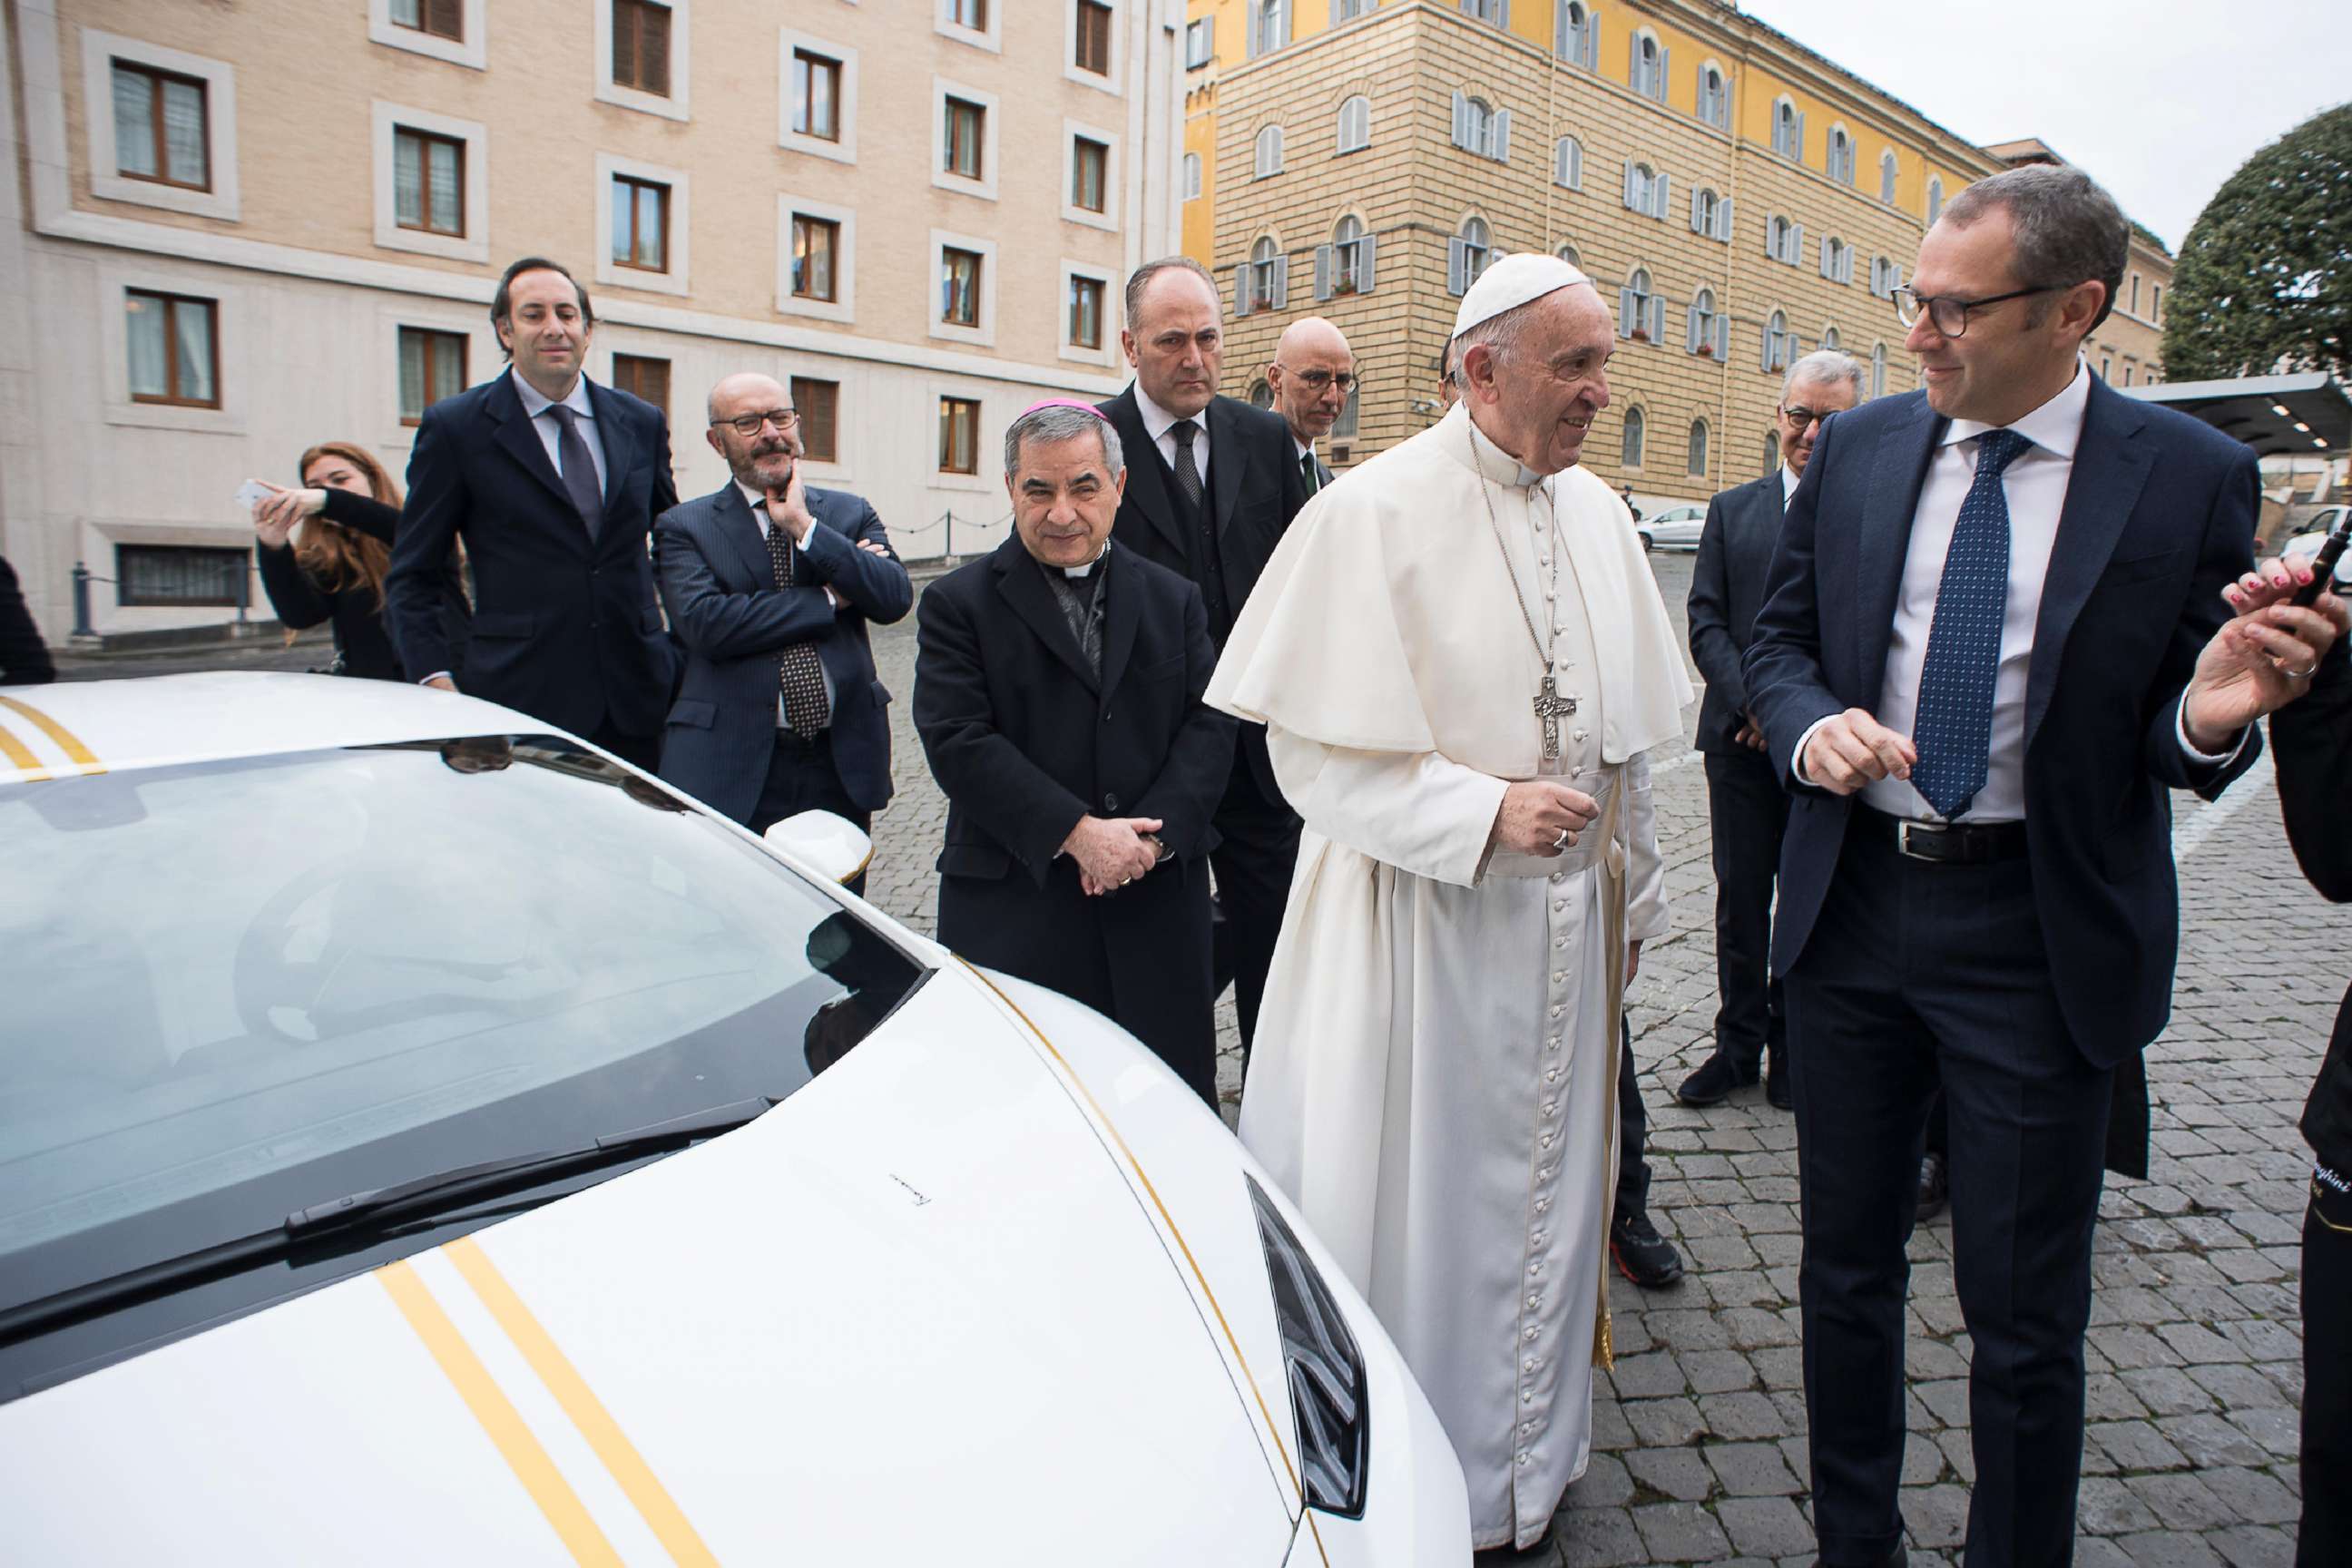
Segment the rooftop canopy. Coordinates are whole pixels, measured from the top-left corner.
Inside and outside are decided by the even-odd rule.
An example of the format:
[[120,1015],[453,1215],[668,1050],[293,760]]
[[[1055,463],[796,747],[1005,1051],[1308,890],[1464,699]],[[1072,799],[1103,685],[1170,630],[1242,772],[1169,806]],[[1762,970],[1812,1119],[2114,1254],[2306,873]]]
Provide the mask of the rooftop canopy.
[[2179,409],[2247,444],[2259,456],[2343,456],[2352,449],[2352,395],[2326,372],[2195,382],[2160,383],[2153,385],[2117,388],[2127,396]]

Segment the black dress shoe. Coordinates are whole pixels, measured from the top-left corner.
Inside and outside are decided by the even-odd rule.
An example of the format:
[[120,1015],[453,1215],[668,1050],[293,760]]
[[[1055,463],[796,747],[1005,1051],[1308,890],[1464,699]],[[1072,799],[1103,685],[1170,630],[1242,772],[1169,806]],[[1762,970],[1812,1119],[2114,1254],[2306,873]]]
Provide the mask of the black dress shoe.
[[1759,1075],[1757,1066],[1740,1067],[1720,1047],[1682,1083],[1675,1095],[1684,1105],[1704,1109],[1722,1103],[1735,1089],[1757,1084]]
[[1790,1075],[1786,1069],[1784,1055],[1781,1051],[1773,1051],[1769,1056],[1765,1076],[1766,1100],[1774,1109],[1786,1111],[1793,1111],[1793,1093]]
[[[1869,1564],[1865,1568],[1907,1568],[1907,1553],[1904,1544],[1898,1542],[1891,1552]],[[1838,1568],[1838,1565],[1828,1564],[1825,1559],[1816,1557],[1814,1568]]]
[[1916,1207],[1916,1222],[1924,1224],[1940,1215],[1948,1204],[1948,1163],[1945,1155],[1930,1152],[1922,1156]]
[[1684,1275],[1684,1264],[1675,1247],[1658,1234],[1645,1214],[1637,1211],[1618,1215],[1610,1228],[1610,1251],[1620,1271],[1631,1281],[1647,1290],[1676,1284]]

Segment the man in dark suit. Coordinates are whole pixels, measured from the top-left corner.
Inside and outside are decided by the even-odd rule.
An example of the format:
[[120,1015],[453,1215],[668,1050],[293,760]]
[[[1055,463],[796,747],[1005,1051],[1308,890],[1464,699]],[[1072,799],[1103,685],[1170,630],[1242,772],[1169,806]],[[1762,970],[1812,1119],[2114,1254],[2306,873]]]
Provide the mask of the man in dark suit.
[[2195,420],[2113,394],[2083,365],[2079,345],[2110,310],[2130,233],[2111,198],[2075,169],[2029,165],[1969,186],[1923,239],[1912,287],[1895,296],[1927,385],[1832,418],[1790,501],[1744,676],[1778,771],[1796,787],[1780,866],[1773,967],[1786,986],[1805,1244],[1800,1275],[1815,1519],[1825,1564],[1901,1562],[1904,1300],[1923,1121],[1939,1083],[1948,1114],[1956,1287],[1973,1343],[1969,1401],[1975,1468],[1967,1560],[1971,1565],[2064,1563],[2071,1552],[2082,1442],[2092,1242],[2114,1084],[2167,1019],[2179,925],[2166,787],[2219,791],[2253,759],[2252,720],[2289,694],[2281,670],[2214,634],[2225,613],[2221,591],[2249,565],[2258,478],[2252,452]]
[[0,558],[0,685],[33,685],[55,680],[55,664],[22,595],[16,575],[5,558]]
[[720,490],[672,508],[655,522],[655,552],[662,601],[688,661],[662,739],[661,777],[758,832],[800,810],[830,810],[866,828],[892,794],[887,702],[872,658],[866,625],[897,623],[912,607],[912,584],[872,507],[856,495],[808,487],[799,463],[798,416],[782,384],[748,372],[723,379],[709,394],[709,439],[733,476]]
[[1291,323],[1282,333],[1265,373],[1274,409],[1289,427],[1304,494],[1309,498],[1331,482],[1334,474],[1314,449],[1318,441],[1328,437],[1356,393],[1355,359],[1344,335],[1332,321],[1310,316]]
[[1695,739],[1706,774],[1716,896],[1715,922],[1718,995],[1714,1053],[1681,1083],[1676,1096],[1685,1105],[1710,1108],[1763,1077],[1769,1105],[1790,1110],[1780,988],[1768,975],[1771,900],[1789,802],[1750,710],[1741,671],[1789,496],[1804,471],[1821,422],[1861,400],[1860,363],[1838,350],[1822,350],[1805,356],[1789,368],[1774,421],[1782,459],[1779,469],[1713,497],[1702,530],[1687,605],[1689,649],[1706,684]]
[[441,608],[453,538],[463,537],[475,586],[475,616],[466,659],[466,690],[574,733],[642,768],[652,771],[676,668],[662,623],[646,543],[652,519],[677,504],[665,415],[635,396],[589,382],[583,372],[595,321],[587,294],[558,263],[529,257],[509,267],[491,302],[491,319],[511,363],[506,374],[438,402],[424,413],[408,468],[408,489],[385,585],[387,622],[409,678],[456,690]]
[[1215,657],[1202,595],[1191,583],[1110,541],[1127,472],[1118,435],[1096,409],[1054,399],[1025,413],[1006,433],[1007,484],[1013,502],[1014,535],[993,553],[932,584],[921,601],[913,717],[933,772],[950,803],[938,906],[940,940],[970,959],[1051,988],[1105,1013],[1139,1037],[1213,1108],[1216,1103],[1208,863],[1213,814],[1231,775],[1234,721],[1202,704]]
[[[1130,468],[1112,536],[1130,552],[1190,578],[1202,592],[1212,641],[1220,650],[1251,590],[1306,495],[1289,429],[1277,415],[1216,394],[1223,346],[1219,296],[1212,278],[1197,262],[1176,257],[1139,267],[1127,281],[1122,343],[1136,377],[1126,392],[1099,405],[1123,444]],[[1224,933],[1217,977],[1220,992],[1231,969],[1244,1052],[1250,1046],[1291,879],[1300,827],[1275,777],[1261,726],[1244,723],[1214,826],[1221,840],[1212,858]]]

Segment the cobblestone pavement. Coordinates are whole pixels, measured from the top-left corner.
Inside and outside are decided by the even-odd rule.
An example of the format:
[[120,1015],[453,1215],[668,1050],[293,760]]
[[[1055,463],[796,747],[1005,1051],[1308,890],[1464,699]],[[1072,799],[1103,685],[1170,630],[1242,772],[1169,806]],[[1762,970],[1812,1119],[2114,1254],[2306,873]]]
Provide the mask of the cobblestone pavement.
[[[2267,758],[2215,806],[2175,796],[2184,930],[2172,1024],[2147,1054],[2154,1105],[2152,1180],[2109,1179],[2098,1237],[2077,1563],[2090,1568],[2284,1567],[2291,1563],[2297,1505],[2298,1244],[2310,1159],[2294,1126],[2330,1026],[2352,945],[2352,909],[2326,906],[2293,872]],[[1654,759],[1674,929],[1648,948],[1629,1005],[1650,1127],[1653,1220],[1685,1252],[1690,1273],[1676,1289],[1646,1294],[1616,1279],[1612,1297],[1618,1364],[1595,1385],[1595,1458],[1569,1497],[1549,1550],[1494,1560],[1513,1565],[1811,1562],[1796,1290],[1799,1243],[1793,1123],[1752,1089],[1704,1113],[1675,1105],[1671,1087],[1707,1055],[1713,1007],[1712,890],[1703,772],[1685,745]],[[1904,1512],[1915,1564],[1958,1564],[1972,1468],[1966,1419],[1969,1347],[1953,1289],[1948,1217],[1920,1229],[1913,1242]],[[915,640],[913,618],[874,635],[880,676],[891,691],[898,796],[877,820],[869,898],[919,929],[930,931],[945,804],[928,774],[909,719]],[[188,657],[69,661],[68,678],[233,666],[300,669],[323,659],[309,643],[287,650],[270,644]],[[1231,1120],[1239,1096],[1239,1048],[1229,1000],[1220,1005],[1222,1090]],[[1658,555],[1655,574],[1679,626],[1690,558]]]

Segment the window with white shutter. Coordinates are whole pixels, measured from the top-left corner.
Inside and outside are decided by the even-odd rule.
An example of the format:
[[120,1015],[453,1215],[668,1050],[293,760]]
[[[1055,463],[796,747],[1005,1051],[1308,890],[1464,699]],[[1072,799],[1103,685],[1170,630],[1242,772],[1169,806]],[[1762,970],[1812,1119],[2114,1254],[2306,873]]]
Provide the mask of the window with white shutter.
[[1553,175],[1554,184],[1571,190],[1581,190],[1581,165],[1582,156],[1580,143],[1574,136],[1563,136],[1556,142]]

